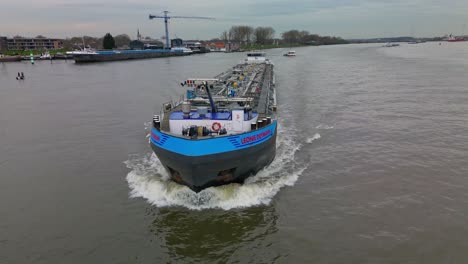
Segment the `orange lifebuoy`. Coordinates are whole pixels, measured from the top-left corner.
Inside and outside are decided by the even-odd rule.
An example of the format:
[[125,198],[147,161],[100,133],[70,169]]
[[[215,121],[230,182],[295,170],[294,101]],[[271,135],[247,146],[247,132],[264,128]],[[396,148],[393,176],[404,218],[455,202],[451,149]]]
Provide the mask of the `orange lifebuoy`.
[[218,122],[214,122],[212,125],[212,130],[215,131],[219,131],[221,128],[221,124]]

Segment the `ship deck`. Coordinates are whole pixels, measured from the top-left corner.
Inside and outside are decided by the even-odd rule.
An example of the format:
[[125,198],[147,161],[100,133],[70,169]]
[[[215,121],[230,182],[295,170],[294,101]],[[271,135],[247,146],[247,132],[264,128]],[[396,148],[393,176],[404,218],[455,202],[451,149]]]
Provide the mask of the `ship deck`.
[[[203,118],[216,120],[229,119],[231,115],[231,111],[237,107],[249,106],[260,118],[273,115],[275,110],[275,95],[273,79],[273,65],[266,63],[260,63],[256,64],[239,64],[209,80],[217,80],[208,83],[211,94],[216,105],[217,113],[209,113]],[[210,105],[207,92],[202,85],[186,82],[183,85],[193,89],[188,100],[191,102],[191,111],[196,112],[199,106],[209,107]],[[169,124],[169,120],[179,120],[183,119],[182,108],[181,102],[173,104],[168,108],[163,107],[162,115],[161,130],[166,132],[170,131]],[[204,80],[202,79],[191,79],[194,80]]]

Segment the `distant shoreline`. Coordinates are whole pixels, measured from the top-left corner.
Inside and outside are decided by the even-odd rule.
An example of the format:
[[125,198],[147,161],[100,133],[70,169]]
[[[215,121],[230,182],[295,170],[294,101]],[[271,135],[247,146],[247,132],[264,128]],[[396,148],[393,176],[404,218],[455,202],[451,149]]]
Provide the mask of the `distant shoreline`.
[[330,46],[328,45],[340,45],[351,44],[349,43],[337,43],[335,44],[321,44],[323,45],[315,44],[282,44],[274,45],[276,44],[260,45],[255,45],[241,46],[241,51],[245,51],[260,50],[266,49],[285,48],[305,47]]

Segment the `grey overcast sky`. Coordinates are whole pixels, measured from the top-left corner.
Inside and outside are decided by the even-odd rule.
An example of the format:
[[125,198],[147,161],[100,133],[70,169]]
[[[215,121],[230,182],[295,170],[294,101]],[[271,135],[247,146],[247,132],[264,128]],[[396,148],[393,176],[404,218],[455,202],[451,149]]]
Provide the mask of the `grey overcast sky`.
[[40,34],[51,37],[66,37],[87,35],[92,36],[102,36],[107,32],[114,34],[126,33],[135,39],[137,27],[143,35],[158,38],[164,34],[163,21],[159,19],[149,21],[148,14],[159,14],[164,10],[170,10],[172,15],[187,16],[207,16],[217,18],[214,20],[174,19],[170,21],[170,37],[180,37],[186,39],[208,39],[219,37],[222,31],[228,29],[233,25],[270,26],[274,28],[278,37],[282,32],[292,29],[304,30],[322,35],[333,35],[348,38],[367,38],[387,36],[436,36],[448,34],[468,34],[468,0],[291,0],[287,1],[271,0],[141,0],[0,0],[0,36],[35,36]]

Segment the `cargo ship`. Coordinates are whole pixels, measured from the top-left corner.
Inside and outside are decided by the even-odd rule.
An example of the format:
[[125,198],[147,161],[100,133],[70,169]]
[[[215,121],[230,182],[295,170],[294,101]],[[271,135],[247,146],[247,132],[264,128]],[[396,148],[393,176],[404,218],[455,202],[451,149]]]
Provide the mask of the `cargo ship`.
[[273,65],[265,56],[263,52],[248,53],[246,59],[232,68],[213,78],[189,78],[179,84],[187,91],[178,102],[168,102],[162,105],[161,112],[153,117],[150,140],[150,144],[154,152],[165,168],[173,181],[187,186],[197,193],[208,187],[234,183],[243,183],[246,178],[255,174],[274,160],[276,152],[277,121],[276,116],[276,92]]
[[98,62],[113,61],[125,60],[140,59],[155,58],[177,56],[184,56],[192,54],[191,49],[183,48],[159,49],[133,50],[108,50],[98,51],[90,49],[85,49],[81,51],[77,51],[67,52],[68,55],[72,55],[76,63]]
[[457,37],[451,35],[451,34],[447,37],[446,41],[447,39],[447,42],[463,42],[468,41],[463,37]]

